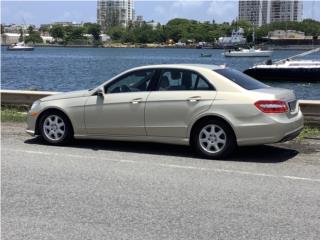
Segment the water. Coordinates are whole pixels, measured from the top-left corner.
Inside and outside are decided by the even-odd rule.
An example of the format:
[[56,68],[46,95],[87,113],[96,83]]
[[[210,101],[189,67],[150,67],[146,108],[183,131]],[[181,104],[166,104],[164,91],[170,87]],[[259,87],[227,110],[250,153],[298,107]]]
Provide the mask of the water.
[[[2,89],[30,89],[54,91],[70,91],[90,88],[98,85],[116,74],[133,67],[150,64],[181,63],[226,64],[229,66],[242,71],[255,64],[266,60],[266,58],[226,58],[221,54],[223,50],[216,50],[208,49],[204,50],[194,49],[140,49],[90,48],[37,48],[33,51],[29,52],[20,52],[8,51],[3,46],[1,49],[1,86]],[[316,83],[276,82],[266,82],[272,86],[287,88],[295,90],[299,99],[320,99],[320,82]],[[297,54],[301,53],[301,51],[286,51],[275,51],[272,59],[282,59]],[[200,53],[208,53],[212,54],[212,58],[201,58]],[[312,58],[320,59],[320,54],[310,56]]]

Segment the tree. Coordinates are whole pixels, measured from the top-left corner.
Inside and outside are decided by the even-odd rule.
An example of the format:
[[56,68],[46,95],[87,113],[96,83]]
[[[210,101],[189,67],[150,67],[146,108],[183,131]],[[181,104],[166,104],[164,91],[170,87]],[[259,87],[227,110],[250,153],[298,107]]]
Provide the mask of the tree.
[[50,34],[53,38],[58,39],[64,39],[65,34],[64,29],[65,28],[61,25],[56,24],[54,25],[53,25],[51,29],[49,31]]
[[23,31],[21,27],[19,30],[20,35],[19,38],[19,42],[23,42],[24,39],[23,35]]
[[92,35],[95,42],[99,42],[100,40],[101,26],[99,24],[93,23],[85,23],[84,25],[85,31],[87,34],[91,34]]
[[28,33],[31,34],[34,32],[34,28],[31,24],[28,28]]
[[28,34],[30,35],[25,37],[25,41],[26,43],[30,42],[35,43],[43,43],[43,39],[41,37],[39,32],[33,31],[32,32]]
[[82,27],[67,26],[63,28],[65,33],[64,37],[64,41],[67,43],[76,40],[82,40],[86,38],[83,36],[84,32],[84,28]]

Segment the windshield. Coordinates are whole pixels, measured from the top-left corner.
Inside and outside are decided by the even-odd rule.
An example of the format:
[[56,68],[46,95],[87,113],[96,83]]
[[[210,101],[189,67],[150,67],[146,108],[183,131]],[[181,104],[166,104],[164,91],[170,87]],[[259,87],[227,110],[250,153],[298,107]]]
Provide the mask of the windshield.
[[268,88],[269,86],[260,82],[253,78],[239,71],[233,69],[227,68],[223,68],[225,69],[221,69],[213,70],[216,72],[234,82],[238,85],[245,89],[250,90],[252,90],[264,88]]

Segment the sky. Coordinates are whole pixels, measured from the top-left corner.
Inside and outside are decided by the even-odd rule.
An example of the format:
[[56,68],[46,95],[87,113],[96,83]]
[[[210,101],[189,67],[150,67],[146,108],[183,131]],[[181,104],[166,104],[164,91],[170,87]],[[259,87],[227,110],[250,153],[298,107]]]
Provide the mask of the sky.
[[[1,23],[9,24],[13,23],[18,24],[24,23],[37,25],[62,21],[67,21],[80,23],[83,22],[96,22],[96,10],[97,2],[93,0],[89,1],[38,1],[31,1],[1,0]],[[164,1],[148,0],[135,0],[135,7],[136,15],[142,15],[145,20],[153,20],[164,24],[169,20],[176,17],[183,18],[193,19],[201,21],[211,21],[214,19],[218,24],[225,21],[229,22],[235,19],[238,13],[238,0],[209,0],[168,0]],[[313,18],[320,21],[320,0],[305,0],[303,8],[303,18]]]

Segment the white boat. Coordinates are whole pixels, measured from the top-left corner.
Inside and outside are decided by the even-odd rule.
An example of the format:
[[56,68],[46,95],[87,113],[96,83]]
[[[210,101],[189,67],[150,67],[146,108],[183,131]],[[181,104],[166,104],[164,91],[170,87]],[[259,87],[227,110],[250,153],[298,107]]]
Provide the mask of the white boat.
[[233,30],[231,36],[229,37],[220,37],[218,40],[218,45],[222,47],[229,47],[246,44],[246,39],[244,36],[244,32],[243,28],[240,28],[236,30]]
[[320,81],[320,60],[295,60],[294,58],[305,56],[309,54],[319,52],[320,48],[319,48],[288,58],[277,61],[273,63],[271,59],[264,64],[259,64],[252,67],[243,72],[259,80],[276,80],[299,81],[303,81],[307,82]]
[[34,47],[26,45],[24,42],[20,42],[13,44],[8,47],[7,50],[12,51],[30,51],[34,50]]
[[222,54],[226,57],[269,57],[272,55],[272,51],[257,49],[253,48],[247,49],[243,49],[241,48],[237,50],[227,50]]

